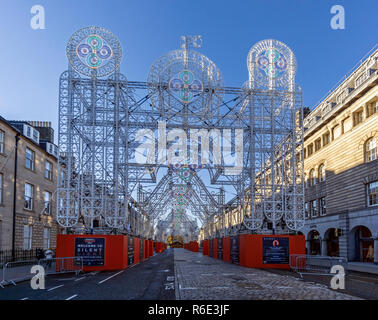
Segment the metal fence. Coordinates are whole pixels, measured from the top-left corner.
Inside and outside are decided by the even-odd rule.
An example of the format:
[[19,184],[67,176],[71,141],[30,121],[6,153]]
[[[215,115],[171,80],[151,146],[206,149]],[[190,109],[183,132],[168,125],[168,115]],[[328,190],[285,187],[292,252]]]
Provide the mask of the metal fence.
[[14,255],[12,254],[12,250],[0,250],[0,267],[6,263],[12,261],[25,261],[30,260],[37,259],[37,255],[39,250],[43,252],[44,250],[40,248],[32,249],[28,250],[30,249],[15,248],[14,253]]
[[305,274],[320,275],[335,275],[331,272],[332,266],[339,265],[343,267],[346,275],[347,273],[347,259],[343,257],[334,257],[315,255],[290,255],[290,268],[294,271],[298,273],[301,277]]
[[44,267],[45,271],[45,275],[68,273],[72,272],[76,274],[76,275],[83,271],[83,261],[82,257],[63,257],[65,258],[41,259],[39,261],[36,259],[31,260],[19,261],[8,262],[3,265],[0,269],[1,273],[0,283],[0,287],[4,288],[4,285],[11,284],[16,285],[16,283],[22,281],[30,279],[37,274],[31,272],[32,266],[36,265],[40,265]]
[[43,259],[39,260],[38,264],[44,267],[46,275],[53,274],[65,273],[74,272],[76,275],[83,271],[83,258],[81,257],[63,257],[65,258],[61,258]]

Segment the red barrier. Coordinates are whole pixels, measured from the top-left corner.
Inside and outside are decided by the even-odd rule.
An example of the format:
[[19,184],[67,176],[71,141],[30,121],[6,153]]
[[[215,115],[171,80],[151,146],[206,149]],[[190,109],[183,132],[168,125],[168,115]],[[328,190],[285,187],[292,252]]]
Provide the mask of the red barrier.
[[148,254],[149,250],[148,247],[149,241],[144,239],[143,242],[144,242],[143,251],[143,260],[147,259],[148,258]]
[[[57,258],[78,256],[83,255],[84,271],[107,270],[118,270],[125,269],[127,266],[128,255],[127,236],[119,235],[73,235],[57,234],[57,241],[56,256]],[[95,261],[93,258],[93,252],[97,252],[99,258]],[[102,249],[104,260],[101,259],[102,255],[101,251]],[[101,249],[103,242],[105,247]],[[75,242],[76,244],[76,251],[75,248]]]
[[223,245],[223,261],[230,262],[231,258],[230,260],[231,246],[231,242],[230,237],[225,237],[222,239]]
[[198,252],[199,250],[198,242],[196,241],[192,241],[191,244],[191,251],[194,252]]
[[136,237],[134,239],[134,262],[135,264],[140,263],[140,239]]
[[218,251],[217,242],[217,238],[216,238],[212,240],[213,242],[213,258],[218,258]]
[[153,256],[154,252],[153,254],[153,242],[152,240],[148,240],[149,242],[149,247],[148,247],[149,249],[148,254],[149,256]]
[[203,255],[205,255],[209,256],[209,240],[204,240],[203,243]]
[[[240,265],[252,268],[267,268],[290,269],[289,262],[289,256],[293,254],[305,254],[305,237],[302,235],[239,235],[239,249]],[[281,261],[278,263],[268,263],[271,261]],[[287,251],[286,244],[288,247],[288,253]]]

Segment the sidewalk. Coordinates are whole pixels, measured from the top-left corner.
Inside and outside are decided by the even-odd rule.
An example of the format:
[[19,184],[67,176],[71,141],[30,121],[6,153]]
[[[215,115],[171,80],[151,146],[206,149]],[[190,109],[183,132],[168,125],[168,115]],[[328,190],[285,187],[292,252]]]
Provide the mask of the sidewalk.
[[328,286],[320,284],[301,281],[291,276],[274,274],[264,270],[247,268],[202,255],[202,253],[195,253],[181,248],[179,249],[174,249],[174,257],[176,293],[176,299],[188,300],[210,300],[214,299],[219,300],[359,300],[359,298],[337,291],[331,290]]
[[366,273],[377,274],[378,276],[378,265],[374,264],[375,263],[359,262],[348,262],[348,270],[352,271],[356,271]]

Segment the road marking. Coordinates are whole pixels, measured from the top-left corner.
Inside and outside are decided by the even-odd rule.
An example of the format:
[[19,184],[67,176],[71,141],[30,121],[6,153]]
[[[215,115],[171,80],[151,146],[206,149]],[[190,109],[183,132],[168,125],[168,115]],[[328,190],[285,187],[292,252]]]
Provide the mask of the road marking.
[[224,287],[221,286],[217,287],[213,287],[213,289],[228,289],[229,287],[224,286],[226,287]]
[[30,298],[26,297],[21,299],[19,300],[28,300]]
[[210,276],[214,274],[212,274],[201,274],[201,276]]
[[234,273],[223,273],[224,276],[229,276],[236,275]]
[[48,291],[52,291],[53,290],[61,287],[65,285],[60,285],[55,287],[54,287],[47,290]]
[[126,270],[123,270],[119,272],[103,280],[97,283],[100,284],[101,284],[106,281],[118,275],[119,274],[124,272]]
[[132,268],[136,266],[138,264],[133,264],[133,265],[128,268]]
[[76,281],[74,282],[79,281],[86,278],[87,277],[82,277],[80,278],[79,278],[73,281]]
[[78,294],[76,294],[72,296],[64,300],[70,300],[78,296]]
[[179,284],[179,289],[182,290],[194,290],[198,289],[194,287],[189,287],[183,288],[182,289],[181,284]]

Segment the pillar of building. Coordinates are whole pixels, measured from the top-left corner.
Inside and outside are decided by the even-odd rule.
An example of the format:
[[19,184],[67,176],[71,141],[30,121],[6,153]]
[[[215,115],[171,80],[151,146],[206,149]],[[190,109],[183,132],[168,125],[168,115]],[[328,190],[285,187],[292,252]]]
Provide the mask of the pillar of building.
[[378,264],[378,234],[377,232],[374,236],[374,263],[377,264]]
[[321,242],[321,255],[326,256],[327,256],[327,241],[326,239],[322,239]]
[[310,243],[311,245],[310,240],[306,240],[306,252],[308,255],[311,254],[311,248]]

